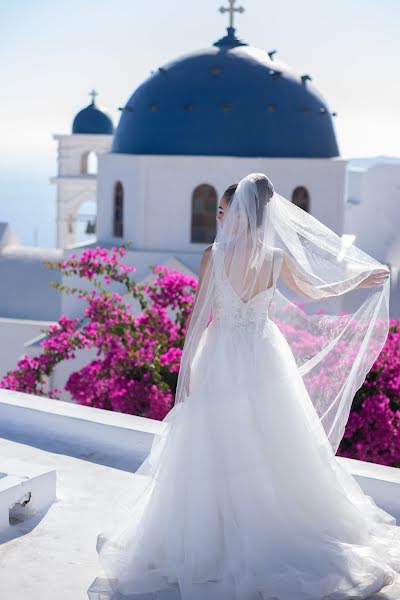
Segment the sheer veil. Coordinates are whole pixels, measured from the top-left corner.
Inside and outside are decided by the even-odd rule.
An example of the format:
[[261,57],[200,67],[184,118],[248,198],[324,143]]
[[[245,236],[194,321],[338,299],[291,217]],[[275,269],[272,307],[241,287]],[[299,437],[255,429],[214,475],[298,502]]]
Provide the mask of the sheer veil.
[[[284,336],[293,354],[310,397],[335,453],[342,438],[355,392],[361,387],[366,375],[384,345],[389,329],[389,302],[390,276],[380,285],[370,285],[372,274],[390,273],[387,267],[353,245],[346,247],[338,235],[322,223],[275,191],[272,183],[264,173],[252,173],[239,182],[213,243],[203,255],[202,276],[188,325],[178,378],[175,406],[187,400],[192,379],[196,370],[196,358],[202,349],[210,322],[214,317],[218,289],[216,285],[217,264],[236,301],[238,316],[244,322],[252,316],[255,301],[259,312],[261,303],[265,317],[273,320]],[[276,272],[286,276],[279,277],[274,291],[270,292]],[[265,402],[280,402],[281,398],[270,398],[265,390]]]
[[[290,385],[266,385],[267,378],[278,371],[280,376],[294,377],[298,368],[297,384],[305,386],[335,453],[343,435],[353,397],[383,346],[388,332],[389,278],[378,286],[375,281],[388,272],[387,268],[354,246],[344,247],[341,238],[316,219],[277,193],[266,175],[254,172],[239,182],[217,231],[215,241],[203,254],[200,281],[187,328],[178,378],[175,402],[154,435],[150,453],[137,470],[134,486],[123,493],[117,491],[108,522],[98,537],[99,557],[112,588],[137,594],[165,583],[165,574],[173,570],[186,588],[184,595],[189,598],[198,574],[196,560],[198,547],[219,540],[219,528],[214,527],[221,507],[228,507],[227,524],[235,522],[233,507],[248,495],[240,496],[238,479],[232,476],[232,488],[238,495],[225,505],[225,486],[213,488],[221,467],[236,465],[237,456],[229,453],[231,434],[245,442],[252,439],[252,432],[224,431],[225,405],[231,407],[229,394],[234,394],[233,411],[238,411],[243,393],[243,410],[234,424],[242,423],[241,416],[246,414],[273,415],[291,415],[295,401],[285,406],[285,398],[273,396],[272,390],[290,389]],[[221,388],[212,397],[202,398],[203,390],[214,392],[220,375],[224,398],[209,423],[205,413],[220,397]],[[213,456],[214,448],[202,447],[205,433],[210,429],[212,437],[220,435],[220,457]],[[275,403],[273,411],[252,410],[246,402],[256,397],[258,409],[264,403]],[[199,427],[187,428],[185,418],[199,416]],[[177,509],[183,511],[182,519],[171,527],[171,517]],[[209,354],[216,339],[221,342],[216,358]],[[212,388],[196,384],[209,373]],[[212,538],[200,535],[205,523],[206,529],[215,529]],[[198,514],[199,502],[205,505],[198,524],[192,516]],[[260,336],[270,336],[272,346],[260,342]],[[257,348],[268,346],[268,352],[255,355]],[[264,372],[261,362],[263,356],[269,358]],[[212,552],[209,567],[215,575]],[[189,444],[187,457],[181,450]],[[302,389],[301,401],[308,401]],[[227,377],[231,387],[224,388]],[[228,355],[224,361],[224,347]]]

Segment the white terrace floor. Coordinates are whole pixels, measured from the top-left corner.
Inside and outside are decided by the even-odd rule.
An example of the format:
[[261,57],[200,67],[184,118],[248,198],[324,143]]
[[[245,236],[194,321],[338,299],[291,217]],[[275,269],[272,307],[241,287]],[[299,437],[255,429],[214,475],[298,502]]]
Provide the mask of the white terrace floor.
[[[104,515],[109,510],[116,492],[135,482],[134,471],[146,455],[150,447],[153,434],[160,425],[156,421],[0,390],[0,512],[5,475],[14,473],[19,476],[25,465],[28,476],[42,476],[40,506],[35,513],[21,521],[25,507],[19,515],[11,515],[11,525],[0,529],[0,600],[88,600],[89,589],[94,600],[109,600],[95,550],[97,535],[102,529]],[[377,503],[400,519],[400,470],[339,458],[356,477],[362,487]],[[400,585],[396,584],[373,598],[400,600]],[[56,470],[56,500],[52,501],[54,474]],[[35,473],[36,464],[45,467]],[[49,499],[46,507],[46,493]]]

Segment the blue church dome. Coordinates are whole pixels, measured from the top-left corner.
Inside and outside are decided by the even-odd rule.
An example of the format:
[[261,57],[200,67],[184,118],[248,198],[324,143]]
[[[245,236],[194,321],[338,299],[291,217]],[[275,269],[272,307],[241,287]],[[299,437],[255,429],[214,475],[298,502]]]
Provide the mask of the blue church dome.
[[113,141],[112,152],[128,154],[191,155],[213,155],[247,157],[314,157],[323,158],[340,156],[331,113],[325,100],[313,84],[309,75],[299,76],[275,57],[275,51],[267,52],[244,43],[237,38],[233,27],[228,27],[226,36],[215,42],[211,47],[185,55],[162,66],[139,86],[123,108]]
[[114,130],[113,123],[111,119],[103,108],[98,107],[95,102],[95,97],[97,94],[94,89],[90,94],[92,97],[92,101],[89,105],[78,112],[73,121],[72,128],[72,134],[113,134]]

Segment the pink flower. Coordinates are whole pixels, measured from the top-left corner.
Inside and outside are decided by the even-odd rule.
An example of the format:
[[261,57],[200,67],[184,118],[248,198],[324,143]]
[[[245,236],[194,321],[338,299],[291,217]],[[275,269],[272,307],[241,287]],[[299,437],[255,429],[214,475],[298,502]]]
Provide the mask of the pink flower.
[[[49,328],[47,336],[41,343],[42,353],[36,357],[24,356],[13,370],[6,374],[0,382],[1,387],[39,395],[48,395],[48,380],[57,364],[75,357],[77,350],[95,349],[96,358],[69,377],[64,390],[51,390],[50,397],[58,398],[68,391],[78,403],[162,420],[173,404],[187,324],[197,286],[197,280],[161,265],[152,266],[156,279],[151,283],[137,284],[130,277],[137,269],[120,262],[126,254],[124,247],[113,246],[110,250],[98,246],[81,251],[79,256],[72,254],[65,260],[52,265],[73,281],[74,287],[59,287],[64,293],[75,294],[85,305],[82,319],[72,319],[62,315],[56,325]],[[340,455],[400,467],[400,321],[392,318],[386,343],[362,386],[356,393],[344,436],[338,451]],[[317,329],[304,310],[304,301],[289,307],[283,323],[277,322],[282,331],[292,340],[292,349],[300,362],[324,348],[334,333],[333,327],[347,327],[353,331],[357,325],[343,312],[339,324],[324,316],[324,330]],[[341,387],[340,378],[335,377],[338,360],[342,358],[345,341],[340,340],[319,371],[312,369],[304,378],[306,387],[314,398],[329,385]],[[140,302],[141,310],[135,315],[126,300],[129,296]],[[294,310],[301,318],[301,327],[295,328],[290,318]],[[353,348],[347,363],[341,363],[342,368],[348,368],[358,352]]]

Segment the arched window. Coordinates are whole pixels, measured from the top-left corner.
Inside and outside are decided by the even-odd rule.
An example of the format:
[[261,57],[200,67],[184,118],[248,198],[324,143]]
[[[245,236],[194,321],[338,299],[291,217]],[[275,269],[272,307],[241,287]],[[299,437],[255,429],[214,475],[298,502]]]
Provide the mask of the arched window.
[[124,193],[123,186],[121,182],[117,181],[114,186],[113,211],[113,237],[123,237],[123,213]]
[[214,241],[216,232],[217,193],[214,187],[208,184],[199,184],[194,190],[192,196],[191,234],[191,243],[210,243]]
[[304,210],[309,213],[310,211],[310,199],[308,190],[303,186],[299,186],[294,189],[292,196],[292,203],[296,205]]
[[80,203],[79,210],[77,218],[77,238],[78,242],[87,240],[94,237],[96,232],[96,202],[91,200]]
[[81,159],[81,168],[80,170],[81,174],[85,174],[96,175],[98,170],[98,161],[96,153],[93,151],[89,151],[82,154]]

